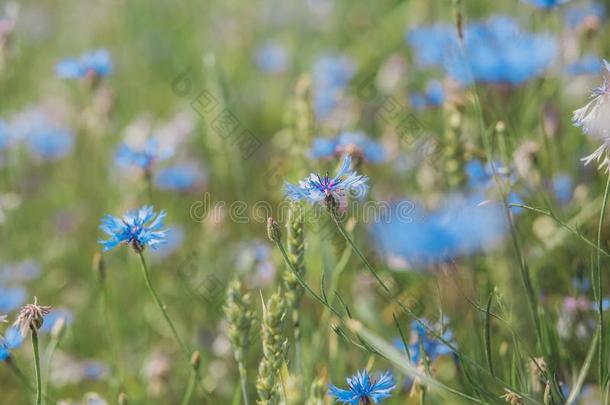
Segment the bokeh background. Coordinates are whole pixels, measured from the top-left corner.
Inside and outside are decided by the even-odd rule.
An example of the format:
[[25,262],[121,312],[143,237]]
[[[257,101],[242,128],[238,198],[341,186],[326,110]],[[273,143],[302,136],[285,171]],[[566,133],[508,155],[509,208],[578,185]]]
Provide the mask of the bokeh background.
[[[170,241],[157,251],[146,251],[153,280],[181,332],[202,355],[202,380],[190,403],[239,404],[239,381],[222,309],[228,282],[237,275],[251,294],[257,317],[286,270],[280,253],[266,237],[266,217],[272,215],[282,222],[283,181],[295,182],[311,172],[333,173],[339,163],[333,146],[328,154],[315,148],[316,140],[361,131],[374,145],[360,144],[358,171],[369,176],[369,201],[407,204],[407,221],[380,221],[354,212],[346,220],[347,228],[396,293],[418,315],[451,328],[456,345],[473,363],[461,364],[448,353],[432,359],[434,377],[461,392],[502,403],[506,387],[488,374],[490,352],[498,379],[530,396],[526,403],[544,403],[545,380],[531,370],[531,357],[543,358],[566,398],[576,383],[597,329],[591,272],[594,267],[596,234],[605,181],[604,173],[579,160],[600,146],[571,123],[572,111],[586,103],[591,89],[603,83],[603,60],[610,46],[603,4],[577,0],[546,8],[520,1],[381,0],[352,2],[343,0],[270,1],[25,1],[0,3],[0,308],[13,321],[19,306],[34,299],[56,309],[41,339],[44,383],[50,402],[115,403],[121,391],[135,404],[174,404],[181,400],[189,374],[178,349],[144,285],[137,257],[128,247],[101,254],[99,219],[147,204],[166,210]],[[322,209],[305,227],[306,280],[318,291],[322,275],[355,317],[391,345],[399,336],[393,313],[408,332],[411,320],[384,297],[374,279],[341,238]],[[308,388],[316,378],[339,386],[359,369],[394,370],[398,385],[388,404],[419,403],[411,380],[387,359],[347,340],[333,330],[338,320],[307,295],[300,306],[305,370],[298,385]],[[146,174],[138,167],[121,165],[115,156],[122,143],[140,146],[152,137],[169,154]],[[109,72],[65,79],[57,68],[60,61],[97,50],[107,51]],[[0,403],[28,404],[32,396],[8,366],[0,364]],[[528,265],[545,340],[537,341],[520,267],[523,258]],[[600,392],[596,364],[586,369],[579,391],[582,404],[598,403]],[[27,379],[33,382],[32,353],[27,341],[11,355]],[[262,350],[256,338],[248,354],[251,402],[257,397],[254,382]],[[470,403],[464,399],[431,392],[425,403]],[[503,203],[525,204],[554,211],[554,217]],[[67,323],[59,340],[50,331],[56,318]],[[465,34],[465,58],[458,47],[460,28]],[[497,319],[489,322],[488,300]],[[602,247],[607,248],[605,226]]]

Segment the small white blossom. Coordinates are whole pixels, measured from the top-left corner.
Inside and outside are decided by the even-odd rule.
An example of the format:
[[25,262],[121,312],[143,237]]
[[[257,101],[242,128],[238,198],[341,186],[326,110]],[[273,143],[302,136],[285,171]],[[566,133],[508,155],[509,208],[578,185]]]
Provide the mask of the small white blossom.
[[[591,99],[584,107],[578,109],[573,112],[573,122],[575,126],[581,127],[584,133],[597,139],[602,140],[603,144],[591,154],[581,159],[586,165],[595,160],[600,163],[599,168],[606,167],[606,170],[610,169],[610,160],[607,153],[610,146],[610,83],[606,77],[602,86],[592,90]],[[610,73],[610,63],[604,61],[605,69]]]

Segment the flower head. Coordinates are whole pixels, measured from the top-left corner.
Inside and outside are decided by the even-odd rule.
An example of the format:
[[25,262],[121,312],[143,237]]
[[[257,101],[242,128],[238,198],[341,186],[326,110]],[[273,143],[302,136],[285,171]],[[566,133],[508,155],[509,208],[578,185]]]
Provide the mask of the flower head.
[[74,135],[67,129],[52,125],[38,128],[30,134],[27,140],[30,151],[43,160],[54,161],[63,158],[72,152],[74,145]]
[[391,372],[387,371],[379,376],[378,380],[372,380],[367,370],[363,370],[362,372],[358,371],[357,374],[347,379],[349,389],[345,390],[332,385],[329,386],[329,394],[337,398],[337,401],[347,404],[354,405],[376,403],[380,403],[382,400],[391,396],[391,392],[396,386]]
[[67,58],[60,61],[56,66],[56,72],[59,78],[72,79],[97,78],[109,75],[113,69],[110,55],[107,50],[102,49],[85,53],[77,58]]
[[289,56],[285,47],[278,43],[269,42],[262,45],[256,49],[255,58],[257,66],[265,73],[276,74],[284,72],[289,67]]
[[353,77],[356,71],[356,67],[352,59],[345,56],[327,55],[318,59],[315,63],[313,69],[313,101],[315,113],[318,119],[324,120],[329,118],[339,103],[341,94],[347,86]]
[[295,201],[305,200],[313,204],[324,202],[332,206],[338,205],[341,207],[345,201],[348,192],[359,198],[363,198],[368,190],[367,177],[350,170],[352,158],[347,154],[343,160],[342,164],[336,175],[332,178],[327,175],[323,176],[313,173],[308,177],[300,181],[298,185],[294,185],[289,183],[285,183],[285,193],[288,198]]
[[136,252],[142,252],[146,246],[150,246],[154,249],[158,244],[165,243],[167,231],[162,229],[166,213],[163,209],[157,216],[153,206],[144,206],[136,210],[129,211],[120,218],[111,215],[107,215],[102,218],[100,228],[111,237],[107,240],[101,240],[98,242],[104,246],[104,251],[110,250],[121,244],[126,244],[132,246]]
[[124,143],[118,149],[115,156],[116,163],[120,166],[125,167],[130,167],[135,166],[140,168],[145,171],[149,172],[152,168],[153,164],[159,161],[165,160],[173,155],[173,149],[161,149],[158,140],[150,137],[143,147],[133,147]]
[[567,9],[564,16],[564,20],[567,26],[576,30],[595,30],[599,28],[606,13],[605,6],[599,3],[590,3],[588,4],[584,4],[576,5]]
[[155,182],[158,187],[165,190],[186,191],[192,190],[203,183],[203,175],[199,168],[191,164],[179,164],[171,167],[165,168],[159,171],[155,178]]
[[314,139],[310,153],[311,157],[315,159],[328,158],[335,156],[340,156],[348,154],[354,157],[362,158],[366,161],[373,163],[382,163],[386,158],[386,154],[382,146],[367,136],[363,132],[357,131],[355,132],[343,132],[334,139],[330,139],[318,137]]
[[[432,361],[441,356],[453,353],[451,349],[447,344],[431,335],[426,328],[426,327],[419,322],[413,321],[411,326],[412,334],[412,342],[409,348],[409,352],[411,355],[411,359],[414,364],[418,364],[422,360],[424,355],[428,357]],[[444,329],[442,336],[443,341],[453,342],[453,332],[448,329]],[[420,352],[423,347],[424,353]]]
[[[610,143],[610,83],[606,78],[601,86],[593,90],[591,96],[591,101],[583,107],[578,109],[573,112],[573,124],[578,127],[582,128],[584,133],[597,139],[601,139],[603,143],[595,152],[581,159],[586,165],[593,161],[601,162],[599,166],[601,168],[608,165],[610,161],[607,156],[607,150]],[[610,63],[604,60],[605,69],[610,73]]]
[[43,326],[44,318],[50,311],[52,307],[38,305],[37,299],[35,296],[33,304],[28,304],[22,307],[16,320],[13,326],[19,329],[19,331],[23,337],[27,336],[28,331],[37,331]]
[[460,43],[455,33],[455,28],[449,24],[417,27],[408,32],[407,41],[414,50],[417,64],[421,67],[441,67],[454,79],[463,85],[469,85],[475,82],[518,85],[543,73],[553,60],[557,51],[557,44],[555,39],[549,35],[525,32],[521,30],[518,22],[511,17],[496,15],[485,20],[472,23],[466,27],[464,44]]

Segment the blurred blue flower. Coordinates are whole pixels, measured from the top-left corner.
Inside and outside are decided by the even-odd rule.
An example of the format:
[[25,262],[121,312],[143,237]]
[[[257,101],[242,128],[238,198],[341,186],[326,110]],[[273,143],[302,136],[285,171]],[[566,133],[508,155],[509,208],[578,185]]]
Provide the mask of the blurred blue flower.
[[349,58],[345,56],[340,56],[328,55],[320,58],[314,63],[313,72],[313,99],[314,109],[317,117],[322,120],[328,118],[338,103],[340,94],[350,82],[356,71],[354,62]]
[[445,96],[445,91],[441,82],[437,80],[432,80],[428,82],[428,83],[424,92],[415,92],[411,93],[410,98],[410,102],[411,106],[415,109],[420,110],[432,107],[436,107],[441,105],[444,103],[446,95]]
[[56,66],[56,74],[61,78],[68,79],[98,77],[103,77],[109,75],[112,71],[113,67],[109,51],[102,49],[89,52],[83,54],[77,58],[67,58],[60,61]]
[[571,6],[565,11],[564,20],[566,25],[573,29],[576,29],[582,26],[593,24],[598,25],[605,16],[606,11],[604,5],[599,3],[589,3],[587,4],[582,4]]
[[288,67],[288,56],[285,47],[276,43],[267,43],[258,48],[257,48],[255,57],[257,65],[263,72],[275,74],[284,72]]
[[309,153],[311,157],[315,159],[330,158],[336,156],[342,156],[349,153],[352,157],[359,157],[371,163],[382,163],[386,158],[386,154],[381,144],[376,142],[360,131],[355,132],[343,132],[333,139],[323,138],[319,137],[314,139]]
[[0,361],[6,361],[10,356],[10,352],[14,349],[20,347],[24,339],[23,335],[22,335],[17,327],[12,326],[7,329],[3,337],[0,337]]
[[578,60],[570,63],[566,66],[565,70],[567,74],[572,76],[600,74],[603,70],[604,66],[600,57],[590,54],[584,56]]
[[120,145],[116,153],[115,158],[117,164],[122,167],[138,167],[146,171],[150,171],[154,163],[167,159],[173,155],[174,151],[171,148],[161,149],[158,140],[150,137],[142,148],[133,147],[124,143]]
[[56,308],[58,309],[53,309],[44,317],[44,321],[42,326],[39,331],[45,333],[50,333],[58,321],[63,320],[65,326],[72,324],[74,320],[74,316],[73,312],[68,309],[62,308]]
[[457,46],[455,27],[447,24],[435,24],[437,25],[417,27],[409,30],[406,36],[406,40],[414,50],[416,55],[416,63],[421,67],[437,67],[442,66],[449,50]]
[[379,376],[378,380],[372,380],[367,370],[363,370],[362,372],[358,371],[357,374],[347,379],[347,384],[349,388],[347,390],[341,389],[333,385],[329,385],[329,395],[336,397],[337,402],[353,405],[379,403],[384,399],[391,397],[391,393],[394,389],[396,385],[391,372],[387,371]]
[[335,177],[323,176],[313,173],[308,177],[301,181],[296,185],[285,183],[285,193],[288,198],[295,201],[305,200],[312,204],[326,202],[332,204],[338,203],[342,207],[348,193],[358,198],[363,198],[368,190],[367,177],[350,170],[352,158],[347,154],[343,160],[342,164]]
[[565,3],[569,1],[570,0],[521,0],[524,1],[524,2],[540,8],[546,9],[555,7]]
[[202,173],[196,166],[189,164],[178,164],[174,166],[162,169],[158,172],[155,178],[155,182],[158,187],[165,190],[186,191],[190,190],[198,186],[202,181]]
[[51,125],[38,128],[30,133],[27,137],[29,148],[34,154],[45,160],[53,161],[64,157],[72,152],[74,144],[74,135],[66,129]]
[[574,184],[571,177],[563,172],[559,174],[555,175],[552,181],[552,186],[553,192],[558,201],[562,204],[567,204],[571,200],[574,187]]
[[41,272],[40,264],[34,260],[29,259],[19,262],[6,264],[0,267],[0,285],[4,284],[19,283],[32,280],[39,276]]
[[419,66],[444,68],[449,75],[463,85],[468,85],[477,82],[518,85],[543,73],[553,60],[557,51],[557,41],[549,35],[521,32],[518,21],[506,16],[493,16],[484,21],[473,23],[465,28],[465,38],[463,46],[458,43],[454,27],[447,25],[437,25],[429,27],[421,27],[410,30],[406,39],[415,52],[416,61]]
[[401,268],[410,268],[414,266],[424,266],[453,259],[461,256],[473,254],[492,248],[502,241],[508,229],[504,209],[501,204],[487,199],[483,191],[479,190],[473,192],[450,194],[441,201],[436,209],[427,212],[421,205],[406,201],[391,204],[388,216],[382,221],[377,221],[371,229],[378,247],[391,266]]
[[[423,359],[421,348],[431,362],[442,356],[449,354],[453,354],[453,351],[447,344],[433,336],[427,329],[436,330],[429,323],[425,322],[425,326],[421,323],[417,321],[412,321],[411,326],[411,340],[407,343],[409,344],[408,351],[412,363],[419,364]],[[440,335],[444,341],[454,344],[454,336],[451,330],[445,328]],[[404,342],[400,339],[395,339],[395,346],[402,350],[405,350]]]
[[147,245],[154,249],[160,244],[165,243],[166,237],[166,230],[161,230],[166,213],[163,209],[157,216],[153,206],[143,206],[141,208],[127,212],[122,218],[118,218],[111,215],[106,215],[102,218],[100,228],[111,237],[110,239],[97,241],[104,246],[103,251],[107,251],[112,249],[121,244],[126,244],[131,246],[138,252],[142,252]]
[[24,304],[27,298],[27,293],[25,289],[21,287],[14,287],[8,288],[0,286],[0,313],[7,313],[12,311]]

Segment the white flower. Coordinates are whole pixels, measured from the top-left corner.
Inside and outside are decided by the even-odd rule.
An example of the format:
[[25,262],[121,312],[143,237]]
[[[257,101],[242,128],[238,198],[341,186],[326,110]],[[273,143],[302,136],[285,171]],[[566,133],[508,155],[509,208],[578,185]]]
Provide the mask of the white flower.
[[[582,159],[586,165],[594,160],[598,162],[602,160],[599,166],[601,168],[605,166],[609,168],[610,158],[609,160],[607,152],[610,145],[610,84],[606,78],[602,86],[593,90],[590,101],[583,107],[578,109],[573,112],[573,122],[575,126],[581,127],[584,133],[604,142],[596,151]],[[604,60],[606,70],[610,73],[610,63]]]
[[7,315],[0,315],[0,323],[4,323],[8,321],[5,320],[7,319]]

